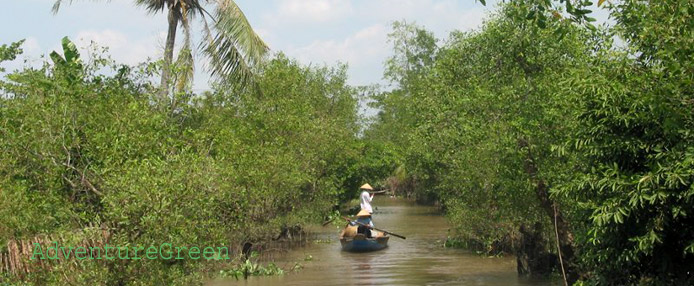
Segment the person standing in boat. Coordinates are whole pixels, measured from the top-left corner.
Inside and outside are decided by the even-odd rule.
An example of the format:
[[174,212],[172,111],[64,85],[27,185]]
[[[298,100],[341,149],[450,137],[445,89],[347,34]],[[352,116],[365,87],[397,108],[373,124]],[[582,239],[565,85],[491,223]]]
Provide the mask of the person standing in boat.
[[366,210],[369,214],[373,214],[373,210],[371,204],[374,195],[375,194],[371,193],[374,189],[367,183],[360,187],[361,192],[360,197],[360,206],[362,210]]

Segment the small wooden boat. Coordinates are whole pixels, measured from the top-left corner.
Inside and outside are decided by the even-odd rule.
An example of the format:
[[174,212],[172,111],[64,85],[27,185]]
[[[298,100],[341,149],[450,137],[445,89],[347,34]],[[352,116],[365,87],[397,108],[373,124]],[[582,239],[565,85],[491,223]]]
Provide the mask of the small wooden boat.
[[380,250],[386,248],[389,238],[387,234],[378,231],[372,230],[372,237],[368,238],[362,233],[356,233],[356,226],[347,226],[340,235],[340,240],[343,251],[356,252],[366,252]]

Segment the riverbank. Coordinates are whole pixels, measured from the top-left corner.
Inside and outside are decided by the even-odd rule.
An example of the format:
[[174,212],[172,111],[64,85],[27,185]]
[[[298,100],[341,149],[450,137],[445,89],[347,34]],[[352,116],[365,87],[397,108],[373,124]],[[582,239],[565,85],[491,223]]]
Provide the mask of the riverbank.
[[282,275],[262,277],[251,277],[247,280],[230,278],[212,279],[206,282],[206,286],[243,285],[403,285],[447,284],[454,285],[472,283],[476,285],[559,285],[558,281],[550,279],[533,279],[517,277],[515,257],[484,257],[470,251],[443,247],[450,227],[447,220],[436,207],[419,205],[407,199],[378,196],[374,200],[375,209],[374,220],[377,227],[406,235],[406,240],[391,238],[389,245],[385,250],[369,253],[350,253],[341,251],[337,235],[340,229],[334,225],[308,227],[314,237],[305,246],[293,248],[285,252],[273,254],[272,260],[260,259],[261,264],[272,262],[279,266],[291,267],[297,263],[301,264],[301,268]]

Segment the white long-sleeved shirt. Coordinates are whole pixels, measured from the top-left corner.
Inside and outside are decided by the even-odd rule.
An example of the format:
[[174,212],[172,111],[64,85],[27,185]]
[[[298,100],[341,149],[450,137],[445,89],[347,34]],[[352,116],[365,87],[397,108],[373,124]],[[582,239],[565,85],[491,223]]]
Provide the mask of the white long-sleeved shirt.
[[361,209],[368,211],[369,213],[373,213],[373,210],[371,204],[372,198],[370,194],[367,191],[363,191],[360,196],[360,203]]

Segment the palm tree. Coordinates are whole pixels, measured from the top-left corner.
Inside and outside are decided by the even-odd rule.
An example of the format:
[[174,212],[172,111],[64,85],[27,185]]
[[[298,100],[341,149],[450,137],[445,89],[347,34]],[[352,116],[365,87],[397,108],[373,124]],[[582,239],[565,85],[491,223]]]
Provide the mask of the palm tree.
[[[180,23],[184,32],[184,47],[180,50],[178,60],[190,68],[181,76],[185,79],[178,81],[186,84],[192,81],[192,68],[191,21],[196,17],[200,19],[204,30],[203,40],[199,46],[205,55],[209,57],[212,75],[221,78],[231,78],[237,80],[242,84],[248,83],[252,78],[254,67],[258,65],[270,49],[255,32],[239,7],[233,0],[135,0],[135,4],[143,7],[150,13],[168,12],[168,29],[164,52],[164,58],[161,79],[162,100],[167,97],[171,81],[171,67],[177,30]],[[53,13],[57,13],[64,0],[56,0],[52,9]],[[210,7],[214,9],[214,13],[207,12]],[[68,0],[69,4],[75,0]]]

